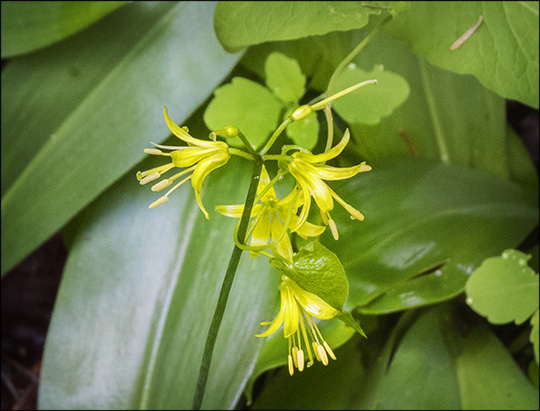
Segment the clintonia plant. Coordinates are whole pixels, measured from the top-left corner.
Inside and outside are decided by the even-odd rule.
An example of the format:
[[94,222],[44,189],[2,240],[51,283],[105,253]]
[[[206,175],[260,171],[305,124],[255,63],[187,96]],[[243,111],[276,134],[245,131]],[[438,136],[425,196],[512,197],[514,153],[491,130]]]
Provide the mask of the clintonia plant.
[[[337,317],[365,337],[364,331],[349,312],[342,311],[349,289],[345,272],[337,256],[318,242],[310,242],[295,254],[289,237],[294,233],[305,239],[319,237],[328,225],[335,240],[339,238],[337,226],[330,213],[334,208],[334,200],[348,212],[352,220],[363,220],[364,216],[332,190],[324,180],[345,180],[372,169],[365,162],[349,167],[333,167],[325,163],[340,155],[350,141],[350,131],[346,129],[340,142],[325,152],[316,155],[300,145],[283,145],[280,154],[267,154],[287,125],[304,119],[313,112],[329,106],[331,102],[364,86],[377,84],[377,79],[361,82],[312,104],[303,105],[294,110],[279,126],[260,150],[256,151],[244,134],[233,125],[211,132],[207,141],[190,136],[188,127],[180,127],[171,120],[165,107],[164,112],[165,122],[173,134],[188,145],[178,146],[154,144],[154,148],[144,149],[145,153],[170,158],[168,163],[136,174],[141,186],[157,180],[167,173],[178,168],[182,170],[152,185],[151,190],[159,192],[172,186],[164,195],[149,205],[150,210],[168,201],[171,193],[190,180],[200,209],[208,220],[210,217],[201,200],[201,192],[205,178],[213,171],[225,166],[232,155],[253,162],[253,171],[245,203],[238,205],[218,205],[215,210],[226,216],[240,219],[234,231],[235,243],[205,346],[193,408],[200,409],[202,402],[215,343],[242,250],[250,251],[250,257],[265,256],[281,274],[280,294],[281,302],[279,312],[273,321],[261,323],[269,326],[265,332],[255,335],[262,338],[271,335],[283,325],[284,336],[288,341],[288,370],[292,377],[295,368],[300,371],[312,366],[316,360],[327,366],[330,358],[335,360],[336,356],[322,335],[314,319],[325,320]],[[274,186],[290,173],[295,178],[295,184],[290,193],[278,199]],[[307,221],[312,205],[312,198],[319,210],[322,226]],[[219,135],[227,139],[240,138],[246,150],[230,147],[226,142],[217,140]],[[270,178],[264,162],[278,162],[277,176]]]

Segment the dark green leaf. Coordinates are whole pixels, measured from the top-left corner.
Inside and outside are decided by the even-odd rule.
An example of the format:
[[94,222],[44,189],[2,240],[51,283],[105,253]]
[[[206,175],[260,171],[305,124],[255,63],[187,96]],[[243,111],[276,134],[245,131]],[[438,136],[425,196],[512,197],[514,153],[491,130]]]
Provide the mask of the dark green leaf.
[[301,287],[307,291],[316,294],[337,310],[341,310],[347,299],[349,288],[347,278],[344,269],[336,255],[318,242],[311,242],[299,250],[294,256],[294,260],[292,266],[280,266],[283,272],[297,283]]
[[344,265],[349,282],[349,302],[360,307],[361,311],[367,313],[384,313],[442,301],[461,293],[470,274],[485,258],[517,245],[525,238],[538,222],[538,200],[535,192],[486,173],[459,167],[414,160],[402,160],[389,163],[372,163],[373,170],[358,176],[344,184],[332,184],[332,188],[346,201],[365,215],[365,221],[351,221],[348,214],[339,205],[332,213],[340,231],[340,240],[336,243],[327,232],[321,237],[321,241],[335,252]]
[[534,353],[537,364],[538,364],[539,360],[539,353],[540,339],[539,335],[540,331],[540,327],[539,322],[540,324],[539,315],[539,310],[537,310],[531,319],[531,322],[532,328],[530,336],[530,340],[533,344],[534,349]]
[[213,87],[228,73],[239,57],[226,54],[220,47],[211,28],[211,21],[214,5],[209,3],[134,2],[123,7],[86,30],[57,45],[10,62],[2,71],[2,107],[1,111],[2,155],[2,236],[11,240],[2,242],[2,273],[6,272],[89,203],[144,156],[143,148],[148,147],[150,141],[159,142],[170,134],[163,118],[163,107],[167,106],[174,121],[183,121],[211,92]]
[[78,1],[74,2],[54,1],[41,2],[37,1],[2,1],[1,6],[1,53],[2,59],[25,53],[31,52],[59,41],[85,28],[126,3],[125,1]]

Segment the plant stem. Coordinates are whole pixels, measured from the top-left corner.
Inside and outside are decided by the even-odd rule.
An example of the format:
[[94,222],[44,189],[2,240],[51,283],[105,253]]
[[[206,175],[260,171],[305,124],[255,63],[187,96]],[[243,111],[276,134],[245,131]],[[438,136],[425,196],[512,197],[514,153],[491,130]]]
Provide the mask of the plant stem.
[[[213,318],[208,333],[203,353],[195,394],[192,405],[192,410],[200,410],[202,403],[209,373],[211,361],[218,333],[223,317],[229,295],[242,252],[240,248],[235,245],[229,261],[229,264],[222,285]],[[246,198],[238,232],[238,237],[244,242],[254,201],[255,199],[263,163],[261,156],[255,153],[253,171],[251,181]]]
[[272,146],[284,129],[292,122],[293,122],[293,118],[290,116],[285,119],[267,142],[263,148],[260,152],[261,157],[262,156],[266,154],[266,153]]

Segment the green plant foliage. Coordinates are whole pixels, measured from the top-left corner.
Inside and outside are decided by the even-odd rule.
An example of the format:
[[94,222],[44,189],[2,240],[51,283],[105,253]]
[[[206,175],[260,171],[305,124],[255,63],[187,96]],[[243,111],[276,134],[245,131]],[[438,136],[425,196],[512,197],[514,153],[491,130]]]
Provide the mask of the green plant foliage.
[[[304,118],[289,125],[286,130],[287,136],[296,144],[310,150],[314,148],[318,140],[319,130],[319,124],[316,112],[314,112]],[[292,114],[292,110],[286,114]]]
[[[349,222],[348,214],[338,208],[332,213],[340,231],[339,248],[331,245],[335,242],[328,233],[323,234],[320,241],[326,246],[333,249],[343,264],[349,280],[349,302],[359,307],[363,313],[381,314],[442,301],[461,293],[469,276],[483,259],[520,243],[538,222],[537,199],[534,192],[486,173],[459,167],[410,159],[372,165],[374,169],[345,184],[332,186],[336,192],[367,216],[364,222]],[[461,227],[468,227],[465,236]]]
[[372,71],[367,72],[359,68],[354,64],[350,64],[340,75],[336,81],[335,86],[336,90],[341,90],[366,80],[377,79],[377,84],[373,86],[366,86],[360,92],[347,95],[335,102],[334,106],[337,112],[349,123],[361,123],[371,125],[379,124],[382,118],[391,114],[393,110],[401,105],[407,98],[409,94],[409,87],[406,80],[399,75],[385,70],[382,65],[376,66]]
[[390,14],[395,15],[407,10],[410,2],[372,2],[366,3],[341,1],[295,2],[277,1],[275,2],[220,2],[217,7],[214,19],[214,24],[217,35],[224,48],[230,51],[234,51],[250,45],[258,44],[270,41],[295,39],[303,37],[321,35],[337,30],[344,31],[363,27],[368,23],[370,15]]
[[[70,226],[72,244],[48,337],[40,386],[39,407],[43,409],[74,408],[111,409],[190,409],[206,335],[226,266],[222,263],[227,260],[233,247],[232,241],[224,247],[224,240],[232,237],[233,221],[212,212],[210,225],[200,211],[190,190],[180,191],[167,204],[151,210],[147,208],[153,197],[151,192],[141,189],[134,179],[134,169],[79,216]],[[242,259],[217,345],[204,409],[227,409],[233,407],[245,384],[245,375],[249,374],[263,340],[252,336],[260,330],[260,322],[275,315],[280,274],[261,259],[250,259],[246,253]],[[232,172],[215,180],[211,175],[204,201],[210,205],[220,201],[237,200],[237,187],[248,187],[249,165],[232,163]]]
[[[245,78],[235,77],[231,83],[222,86],[215,90],[214,97],[205,111],[204,120],[208,128],[214,130],[234,125],[246,136],[253,147],[258,147],[267,139],[278,124],[282,108],[281,102],[265,87]],[[231,145],[241,146],[241,142],[237,140],[230,140]]]
[[[470,1],[465,4],[458,2],[436,2],[425,1],[412,3],[410,12],[401,16],[384,29],[398,39],[408,44],[413,51],[439,67],[461,73],[469,73],[475,75],[484,86],[505,98],[514,99],[537,108],[539,99],[539,61],[538,57],[539,39],[539,3],[533,1],[509,2]],[[450,50],[451,45],[472,26],[476,23],[481,15],[484,19],[477,30],[458,49]]]
[[539,352],[540,340],[539,333],[540,335],[539,314],[539,310],[537,310],[534,314],[531,319],[532,330],[531,331],[530,339],[533,344],[534,349],[534,353],[537,364],[538,364],[539,360]]
[[311,242],[301,249],[295,254],[293,263],[291,267],[278,265],[282,270],[302,288],[319,296],[329,304],[338,310],[342,310],[342,308],[347,299],[348,293],[348,284],[344,269],[336,255],[318,242]]
[[34,51],[57,42],[82,30],[126,3],[125,1],[88,1],[66,2],[5,1],[1,5],[1,53],[2,59]]
[[2,236],[11,240],[2,242],[2,270],[3,274],[62,226],[144,156],[143,150],[151,141],[160,142],[170,134],[163,119],[163,106],[168,106],[174,121],[183,120],[206,98],[213,88],[230,70],[240,56],[229,55],[221,49],[211,29],[213,4],[136,2],[125,6],[85,31],[43,51],[10,62],[2,72],[2,114],[1,118],[2,142]]
[[517,324],[521,324],[533,314],[538,309],[539,303],[538,289],[539,285],[539,278],[527,264],[530,256],[516,250],[509,249],[504,251],[500,257],[487,258],[478,269],[473,272],[466,285],[467,302],[475,311],[484,316],[491,322],[495,324],[507,323],[513,321]]
[[268,87],[275,95],[286,103],[291,103],[297,106],[300,99],[305,93],[305,78],[297,61],[288,57],[283,54],[274,52],[269,55],[265,62],[266,83]]
[[[347,361],[335,362],[291,378],[284,370],[268,377],[262,392],[251,409],[329,409],[334,408],[346,409],[537,409],[538,393],[535,387],[528,381],[501,342],[484,326],[479,326],[464,335],[459,327],[459,314],[442,305],[425,313],[415,320],[402,339],[393,338],[383,341],[377,339],[371,347],[374,351],[369,351],[370,339],[359,342],[352,341],[335,351],[338,358],[346,357]],[[350,375],[346,380],[343,375]]]

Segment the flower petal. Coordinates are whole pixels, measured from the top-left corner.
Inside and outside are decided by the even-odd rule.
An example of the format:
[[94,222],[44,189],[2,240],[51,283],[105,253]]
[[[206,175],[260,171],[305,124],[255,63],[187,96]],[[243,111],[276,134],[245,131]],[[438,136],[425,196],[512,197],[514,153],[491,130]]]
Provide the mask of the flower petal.
[[212,141],[205,141],[197,139],[188,134],[188,133],[172,121],[169,116],[166,107],[164,107],[164,117],[167,125],[173,134],[182,140],[192,145],[199,147],[211,147],[216,144]]
[[204,180],[210,172],[226,164],[230,157],[229,152],[221,152],[217,154],[210,157],[205,158],[201,160],[195,169],[192,176],[192,185],[194,189],[198,205],[205,215],[208,220],[209,216],[202,203],[201,198],[201,191],[203,184]]
[[282,236],[283,230],[287,230],[280,221],[277,215],[274,215],[272,220],[271,227],[271,236],[273,241],[277,241],[281,235],[281,238],[277,244],[276,251],[277,249],[278,254],[285,258],[292,263],[293,259],[293,254],[292,245],[289,237],[286,231]]
[[288,308],[288,288],[284,286],[282,281],[280,288],[281,300],[280,309],[275,319],[270,323],[270,327],[263,333],[254,335],[257,337],[265,337],[273,333],[278,330],[281,325],[284,321]]
[[320,319],[326,320],[332,318],[338,314],[338,310],[328,304],[321,298],[315,294],[307,291],[302,288],[295,282],[289,278],[287,283],[299,304],[310,314]]
[[301,152],[293,154],[293,159],[296,155],[299,157],[310,163],[321,163],[329,160],[338,156],[343,150],[348,143],[350,139],[350,133],[348,129],[346,129],[341,141],[335,146],[331,149],[328,152],[316,155],[312,155],[306,154]]
[[325,231],[326,227],[327,226],[321,226],[313,224],[307,221],[305,221],[295,232],[303,238],[306,239],[309,237],[316,237],[320,235]]

